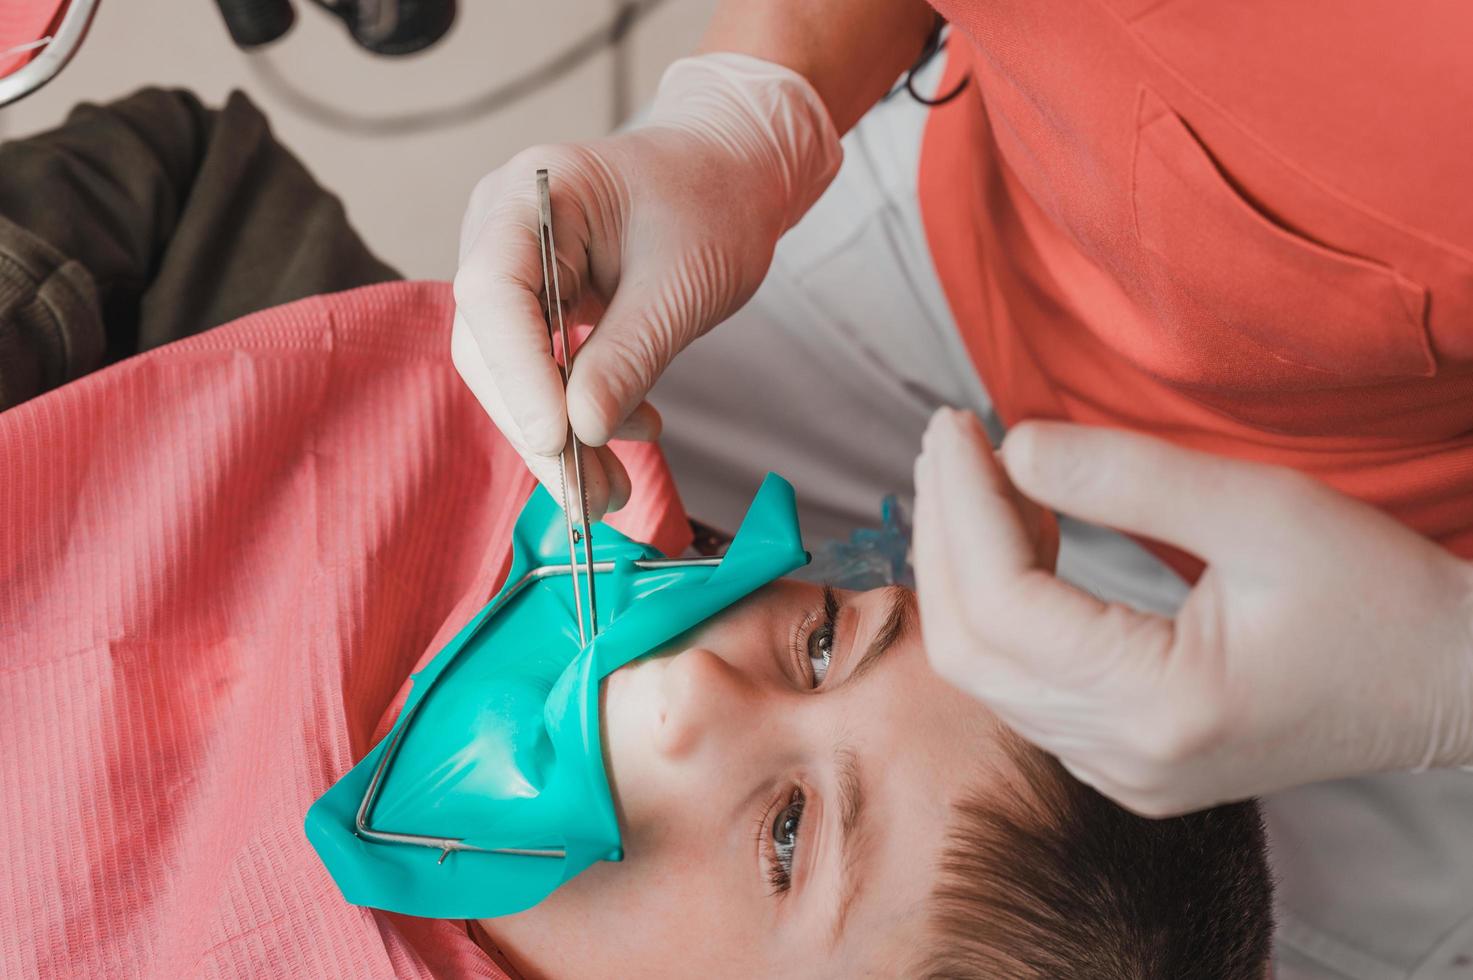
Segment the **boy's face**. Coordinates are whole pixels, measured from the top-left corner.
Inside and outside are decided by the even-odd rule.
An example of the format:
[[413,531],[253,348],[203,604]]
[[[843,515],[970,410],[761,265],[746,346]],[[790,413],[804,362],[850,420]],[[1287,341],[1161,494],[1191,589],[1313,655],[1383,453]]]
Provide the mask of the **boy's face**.
[[898,589],[831,594],[839,601],[830,631],[824,589],[781,580],[687,634],[668,650],[619,670],[604,684],[605,756],[623,833],[624,861],[597,863],[527,912],[482,923],[525,976],[550,978],[736,976],[856,977],[894,975],[915,951],[954,799],[977,789],[988,764],[1006,768],[991,714],[933,674],[924,658],[911,593]]

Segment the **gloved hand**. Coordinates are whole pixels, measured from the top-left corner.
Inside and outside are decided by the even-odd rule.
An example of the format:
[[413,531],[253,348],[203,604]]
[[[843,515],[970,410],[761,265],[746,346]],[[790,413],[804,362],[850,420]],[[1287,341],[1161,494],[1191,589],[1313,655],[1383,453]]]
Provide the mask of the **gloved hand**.
[[[837,170],[841,155],[837,133],[817,92],[798,73],[747,55],[720,53],[684,59],[668,68],[646,121],[633,130],[587,143],[532,147],[480,180],[473,193],[462,226],[452,354],[456,368],[489,415],[555,497],[558,492],[558,460],[568,424],[593,451],[583,460],[593,519],[622,505],[629,495],[628,476],[605,444],[611,438],[654,439],[661,422],[644,397],[677,352],[747,302],[767,271],[778,237],[810,207]],[[575,358],[565,404],[541,309],[542,272],[537,236],[535,170],[549,169],[561,293],[571,305],[571,322],[597,325]]]
[[[916,469],[915,557],[923,632],[936,671],[986,703],[1021,735],[1057,756],[1072,773],[1128,808],[1149,816],[1171,815],[1313,781],[1364,773],[1473,764],[1473,568],[1375,509],[1290,470],[1213,457],[1133,434],[1054,423],[1023,423],[1009,433],[996,459],[975,417],[944,409],[932,419]],[[1062,512],[1176,545],[1210,563],[1174,621],[1098,600],[1056,579],[1038,555],[1013,499],[1014,487],[1026,497]]]

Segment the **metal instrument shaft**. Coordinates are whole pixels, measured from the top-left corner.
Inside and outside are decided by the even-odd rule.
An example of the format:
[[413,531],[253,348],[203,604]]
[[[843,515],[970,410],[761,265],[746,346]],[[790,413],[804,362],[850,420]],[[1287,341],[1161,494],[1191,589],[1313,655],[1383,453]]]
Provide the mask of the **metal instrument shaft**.
[[[567,528],[573,599],[581,645],[586,645],[598,630],[588,500],[582,465],[582,446],[569,420],[566,441],[560,460],[560,478],[561,500]],[[543,295],[550,350],[558,367],[565,397],[573,363],[573,356],[565,323],[552,221],[549,173],[545,168],[536,172],[539,217],[538,234],[544,284]],[[573,502],[579,510],[576,527],[569,496],[570,474],[574,492]],[[586,591],[588,609],[586,626],[582,594]],[[583,556],[577,555],[580,542]]]

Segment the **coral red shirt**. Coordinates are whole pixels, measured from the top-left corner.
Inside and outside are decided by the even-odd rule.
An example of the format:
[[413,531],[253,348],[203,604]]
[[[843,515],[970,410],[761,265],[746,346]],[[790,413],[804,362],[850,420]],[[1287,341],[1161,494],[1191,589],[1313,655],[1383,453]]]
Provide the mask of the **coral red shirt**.
[[1312,0],[937,0],[935,7],[955,25],[942,92],[967,75],[965,95],[931,114],[921,156],[920,198],[932,254],[959,328],[1005,423],[1047,417],[1131,429],[1220,454],[1292,466],[1383,509],[1462,556],[1473,557],[1473,38],[1473,6],[1461,0],[1327,2]]
[[[407,691],[406,680],[494,594],[509,565],[511,528],[532,484],[525,468],[456,376],[448,355],[453,302],[448,284],[391,283],[292,303],[146,353],[0,413],[0,829],[8,844],[0,869],[0,976],[147,978],[505,978],[508,973],[462,923],[382,914],[346,904],[308,843],[302,825],[306,809],[387,730]],[[635,484],[633,500],[613,523],[669,552],[683,549],[691,537],[667,470],[654,446],[615,445]]]

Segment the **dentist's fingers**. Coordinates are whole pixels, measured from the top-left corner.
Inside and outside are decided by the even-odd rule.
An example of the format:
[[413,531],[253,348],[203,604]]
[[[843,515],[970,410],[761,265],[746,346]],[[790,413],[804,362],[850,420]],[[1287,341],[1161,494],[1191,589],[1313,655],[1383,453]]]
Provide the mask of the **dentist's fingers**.
[[990,443],[975,414],[943,407],[931,417],[923,443],[923,451],[936,460],[939,513],[945,525],[955,533],[968,536],[973,544],[986,544],[985,553],[975,556],[996,569],[999,577],[1038,566],[1039,555],[1022,517],[1019,496],[997,463]]
[[[501,395],[481,360],[473,339],[461,316],[457,314],[451,341],[452,359],[463,380],[496,426],[525,460],[531,472],[560,504],[563,485],[561,455],[545,456],[529,452],[520,443]],[[582,456],[590,520],[600,520],[605,513],[627,504],[630,493],[630,479],[623,465],[608,447],[584,446]],[[582,503],[569,499],[569,509],[577,518]]]
[[[503,431],[520,433],[522,446],[531,454],[555,456],[565,443],[567,423],[561,379],[551,355],[542,295],[544,273],[537,229],[533,178],[529,171],[518,190],[504,189],[511,176],[497,176],[497,203],[488,207],[463,256],[453,284],[458,316],[464,322],[492,384],[500,394],[506,413],[495,422]],[[576,247],[582,223],[571,207],[558,208],[553,221],[560,231],[558,265],[561,295],[570,306],[578,300],[586,270],[570,259],[580,255]]]
[[[603,446],[593,450],[600,465],[600,471],[605,484],[606,504],[605,513],[615,512],[623,508],[629,501],[632,493],[632,483],[626,468],[611,448]],[[596,519],[602,519],[603,514],[598,514]]]
[[613,434],[612,439],[648,442],[657,441],[663,429],[663,420],[657,409],[647,401],[643,401],[635,408]]
[[958,592],[959,584],[951,569],[953,540],[940,513],[940,479],[936,456],[927,446],[916,461],[914,479],[916,493],[913,532],[914,563],[923,642],[927,657],[937,674],[963,690],[984,700],[1029,682],[1027,676],[1010,660],[991,655],[972,629],[965,596]]
[[1297,502],[1322,491],[1307,478],[1283,469],[1219,457],[1174,446],[1160,440],[1123,431],[1053,422],[1024,422],[1008,433],[1000,453],[1005,469],[1022,492],[1046,506],[1081,519],[1169,543],[1219,565],[1248,550],[1244,545],[1265,544],[1272,547],[1281,527],[1298,522],[1301,516],[1286,511],[1282,501]]
[[[843,149],[824,100],[804,76],[787,67],[743,54],[714,52],[676,61],[666,72],[641,126],[590,142],[531,147],[486,175],[476,186],[462,220],[455,296],[476,356],[461,354],[456,364],[468,378],[482,373],[499,397],[477,396],[545,484],[546,463],[564,445],[569,426],[586,445],[603,446],[613,437],[654,438],[658,416],[638,409],[661,371],[683,347],[737,309],[761,284],[779,237],[814,203],[837,170]],[[548,170],[562,300],[577,322],[596,324],[563,391],[548,346],[539,300],[543,286],[535,172]],[[616,502],[622,493],[621,467],[602,471]]]
[[[972,535],[960,532],[948,510],[956,506],[947,499],[955,488],[948,486],[942,458],[946,451],[942,428],[958,420],[943,415],[941,410],[927,428],[915,470],[916,504],[914,527],[914,554],[925,649],[935,671],[959,687],[992,703],[1037,687],[1023,663],[990,649],[983,624],[992,613],[981,609],[958,568],[971,560],[975,543]],[[1018,499],[1001,479],[979,488],[989,499],[974,502],[982,514],[993,518],[984,533],[987,548],[1002,556],[1003,561],[1018,568],[1034,566],[1051,567],[1057,550],[1057,526],[1045,527],[1042,513],[1035,513],[1035,537],[1018,514]],[[985,437],[978,429],[975,435],[968,430],[966,450],[996,470]],[[971,524],[976,515],[968,511],[962,517]],[[979,492],[975,482],[963,492]]]
[[924,454],[935,457],[933,516],[944,526],[947,542],[940,571],[952,578],[971,632],[983,645],[1043,673],[1092,674],[1143,658],[1160,660],[1171,646],[1171,623],[1115,604],[1107,604],[1055,578],[1040,562],[1021,520],[1006,476],[996,461],[979,423],[969,414],[943,410],[932,418]]
[[628,421],[673,358],[688,345],[736,309],[739,283],[705,248],[683,254],[651,256],[659,268],[649,268],[652,262],[639,263],[632,258],[596,329],[578,351],[567,392],[567,410],[576,433],[595,446],[607,442]]

